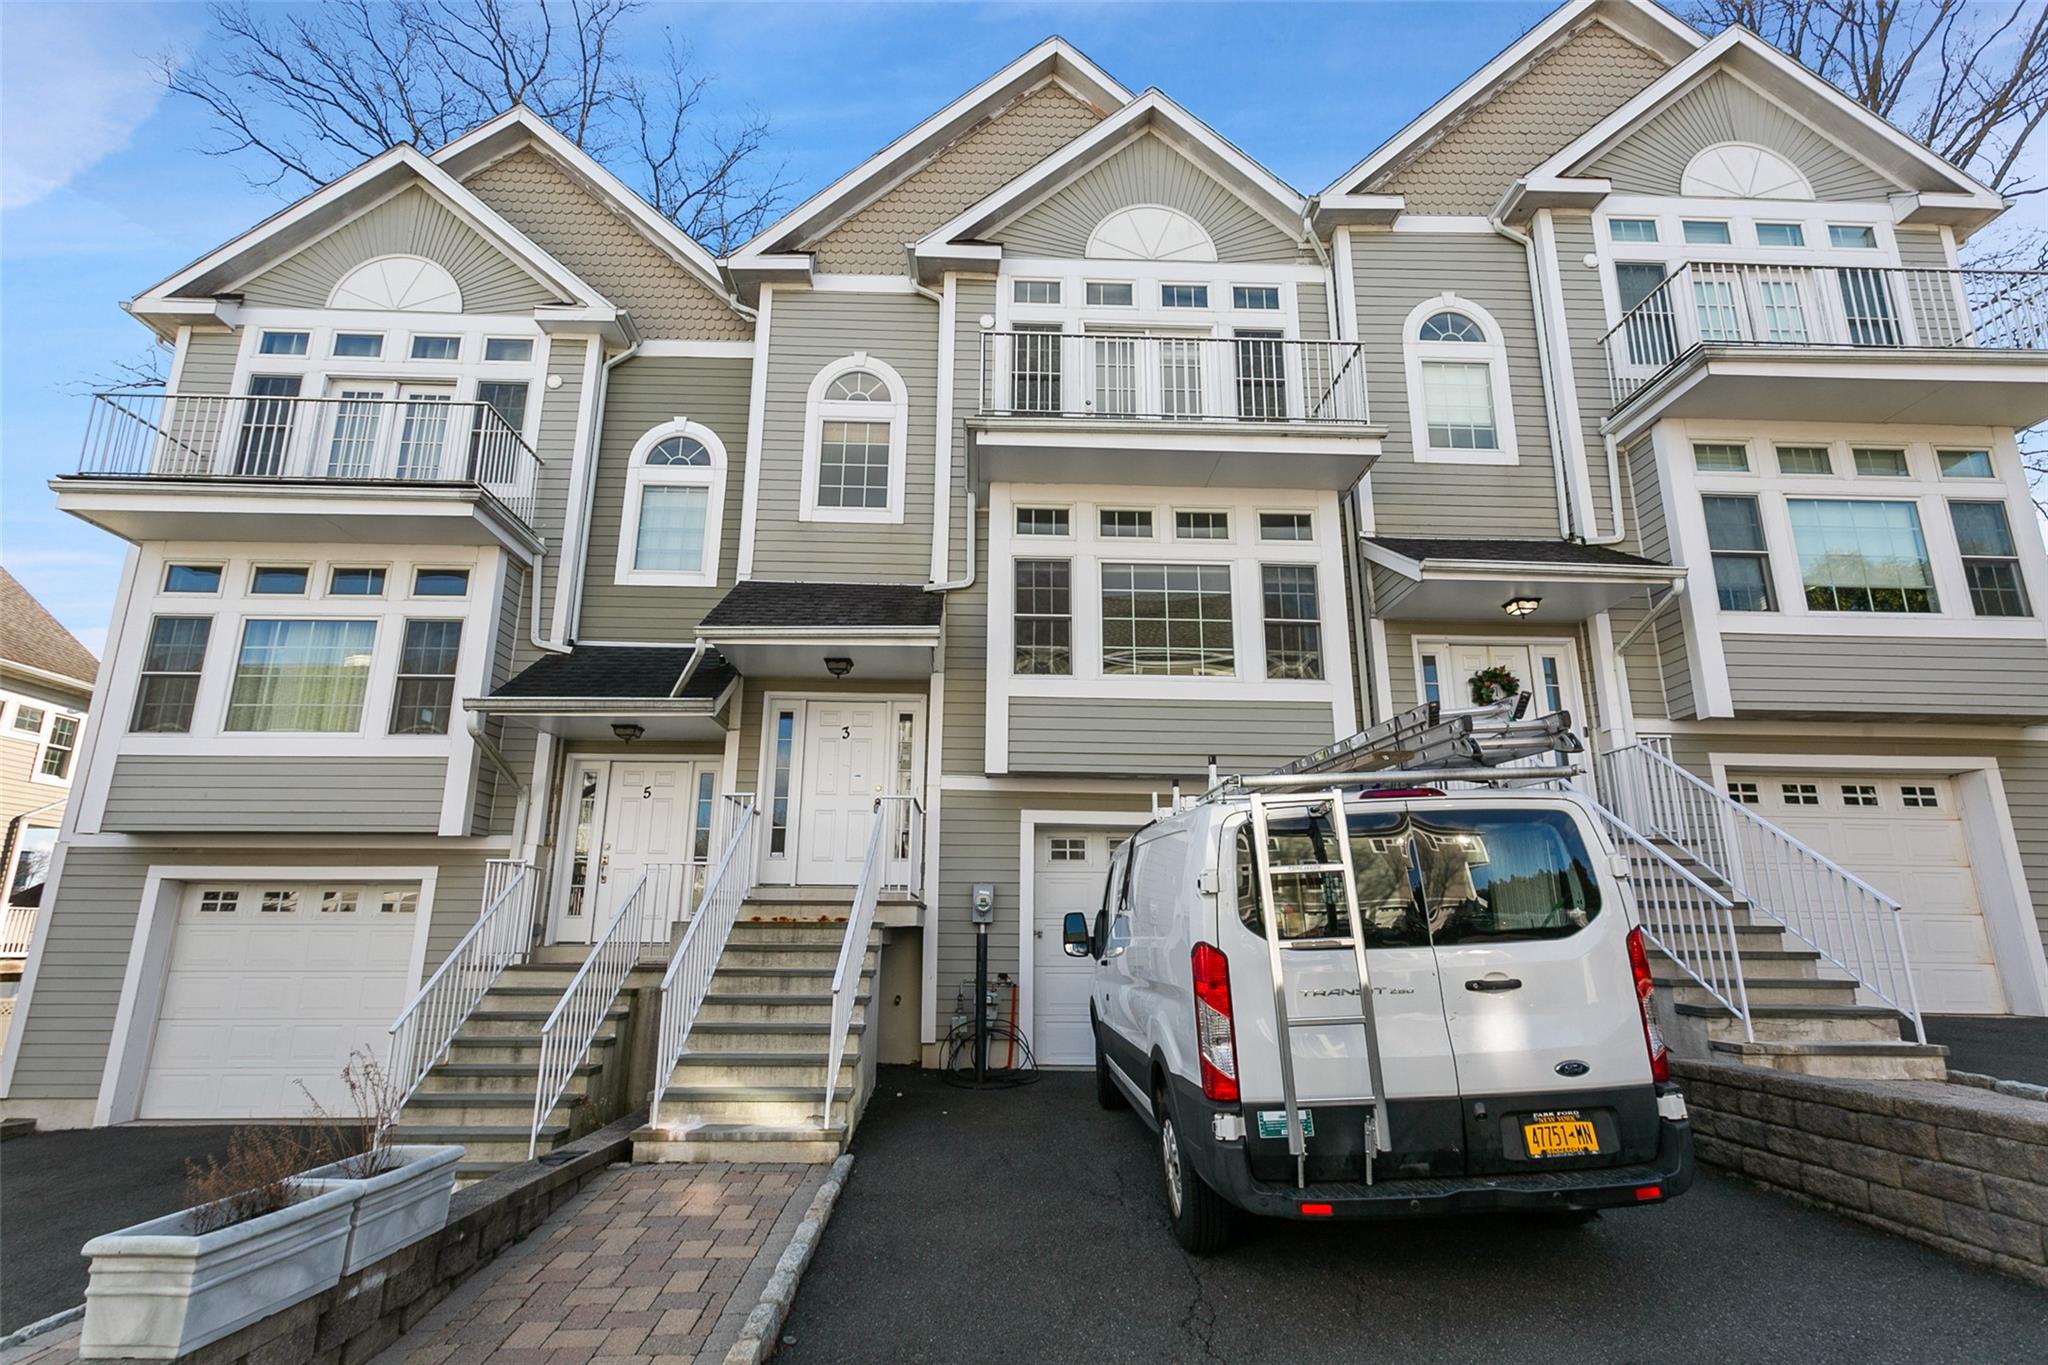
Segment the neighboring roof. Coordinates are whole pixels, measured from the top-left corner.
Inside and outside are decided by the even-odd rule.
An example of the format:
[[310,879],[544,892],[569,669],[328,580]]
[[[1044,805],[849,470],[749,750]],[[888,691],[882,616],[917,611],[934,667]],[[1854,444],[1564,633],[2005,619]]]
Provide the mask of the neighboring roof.
[[1446,560],[1485,563],[1625,568],[1670,568],[1668,564],[1610,548],[1569,541],[1498,539],[1396,537],[1368,536],[1367,542],[1418,563]]
[[1556,10],[1326,188],[1324,201],[1366,194],[1371,182],[1404,157],[1422,148],[1522,74],[1525,67],[1586,23],[1596,20],[1674,63],[1705,42],[1701,35],[1657,5],[1641,0],[1572,0]]
[[[493,699],[566,698],[666,699],[674,694],[675,686],[694,651],[693,646],[633,646],[577,645],[569,654],[545,656],[500,686],[492,695]],[[680,695],[685,698],[716,699],[738,674],[720,654],[708,652]]]
[[739,582],[702,619],[705,630],[738,629],[811,631],[841,629],[934,629],[940,625],[944,595],[925,591],[922,585],[816,582],[783,582],[753,579]]
[[1064,39],[1051,36],[803,202],[732,255],[735,269],[768,254],[788,250],[794,241],[811,239],[889,189],[962,135],[1047,79],[1056,79],[1085,102],[1106,113],[1130,102],[1130,93]]
[[89,692],[97,676],[98,661],[10,572],[0,567],[0,662],[20,665],[43,674],[76,681]]

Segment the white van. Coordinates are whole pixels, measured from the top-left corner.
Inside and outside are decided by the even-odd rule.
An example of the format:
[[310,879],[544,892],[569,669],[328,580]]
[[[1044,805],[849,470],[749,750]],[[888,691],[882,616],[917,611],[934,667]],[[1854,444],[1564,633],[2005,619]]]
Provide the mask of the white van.
[[[1650,975],[1627,888],[1627,864],[1568,789],[1375,790],[1339,776],[1321,792],[1213,794],[1148,824],[1116,852],[1099,914],[1066,917],[1064,950],[1097,961],[1091,1001],[1099,1101],[1108,1108],[1130,1103],[1157,1129],[1167,1204],[1178,1240],[1192,1252],[1216,1251],[1227,1242],[1232,1210],[1309,1220],[1519,1210],[1566,1222],[1674,1197],[1694,1175],[1691,1129],[1647,1008]],[[1371,1011],[1361,1012],[1360,970],[1370,980]],[[1267,829],[1263,862],[1253,831]]]

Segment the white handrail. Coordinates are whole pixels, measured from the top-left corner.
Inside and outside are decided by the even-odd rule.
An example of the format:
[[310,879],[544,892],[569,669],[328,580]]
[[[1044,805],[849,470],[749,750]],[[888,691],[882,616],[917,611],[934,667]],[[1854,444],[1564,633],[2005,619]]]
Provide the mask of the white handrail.
[[1639,924],[1646,938],[1741,1022],[1746,1040],[1755,1040],[1738,945],[1732,902],[1658,848],[1605,806],[1588,798],[1586,802],[1603,825],[1611,841],[1642,856],[1630,874]]
[[709,990],[737,917],[752,889],[757,862],[754,849],[756,808],[752,794],[727,796],[734,812],[726,843],[707,880],[696,911],[663,976],[649,1127],[659,1127],[661,1103],[674,1069],[688,1045],[691,1028]]
[[1911,1020],[1917,1041],[1926,1041],[1903,930],[1900,903],[1645,744],[1613,750],[1601,758],[1606,794],[1653,836],[1663,836],[1702,863],[1759,912],[1771,918],[1854,980],[1868,995]]
[[508,965],[528,952],[532,937],[533,864],[523,861],[494,858],[486,863],[483,913],[423,986],[417,991],[390,1027],[389,1072],[403,1084],[403,1096],[408,1099],[432,1068],[442,1060],[456,1034]]
[[[922,846],[923,804],[913,795],[877,796],[862,868],[849,912],[849,920],[832,981],[832,1002],[824,1085],[822,1125],[829,1128],[839,1069],[845,1054],[870,935],[889,863],[897,851],[899,839],[887,837],[898,830],[909,834],[908,847]],[[887,812],[900,811],[900,817],[892,820]]]
[[642,869],[560,998],[541,1031],[541,1048],[529,1145],[529,1160],[537,1153],[538,1136],[546,1118],[565,1093],[575,1070],[587,1053],[640,955],[650,872]]

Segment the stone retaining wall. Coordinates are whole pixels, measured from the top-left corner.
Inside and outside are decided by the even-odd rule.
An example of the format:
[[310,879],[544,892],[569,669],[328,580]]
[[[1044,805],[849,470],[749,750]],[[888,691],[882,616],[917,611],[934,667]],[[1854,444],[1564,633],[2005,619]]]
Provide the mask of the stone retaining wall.
[[1693,1119],[1699,1159],[1871,1225],[2048,1288],[2048,1104],[1991,1090],[1932,1082],[1866,1082],[1804,1076],[1766,1069],[1673,1060]]

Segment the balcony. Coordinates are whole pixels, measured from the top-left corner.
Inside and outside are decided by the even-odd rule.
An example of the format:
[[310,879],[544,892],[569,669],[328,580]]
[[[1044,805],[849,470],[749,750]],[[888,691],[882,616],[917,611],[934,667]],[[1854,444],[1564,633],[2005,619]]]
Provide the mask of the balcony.
[[2029,426],[2048,417],[2048,272],[1909,269],[1694,262],[1681,266],[1607,332],[1602,341],[1613,404],[1606,428],[1618,435],[1664,417],[1712,417]]
[[1071,332],[1021,329],[981,333],[977,409],[970,419],[977,483],[1003,482],[1347,489],[1370,468],[1384,432],[1370,421],[1363,350],[1358,343],[1161,333]]
[[[54,481],[60,508],[126,539],[338,539],[401,544],[500,544],[529,552],[537,546],[532,524],[541,460],[490,404],[417,393],[390,398],[367,390],[317,398],[174,393],[151,389],[95,394],[77,472]],[[259,536],[252,533],[252,517],[269,523]]]

